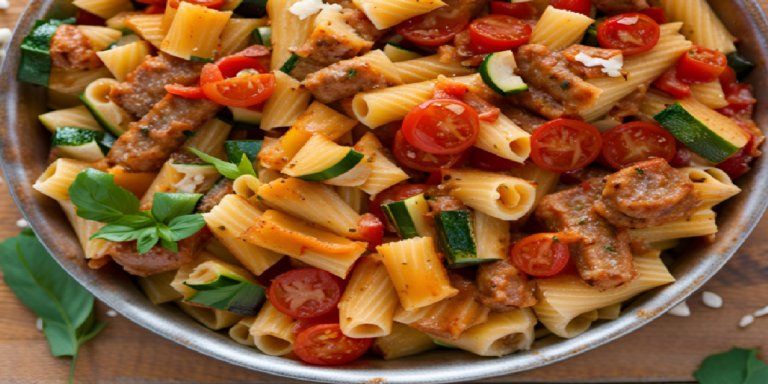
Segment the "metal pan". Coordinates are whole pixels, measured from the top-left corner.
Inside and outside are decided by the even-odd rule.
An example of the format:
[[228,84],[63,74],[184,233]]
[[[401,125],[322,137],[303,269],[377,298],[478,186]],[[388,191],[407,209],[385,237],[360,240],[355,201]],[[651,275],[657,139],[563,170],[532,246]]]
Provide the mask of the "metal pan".
[[[45,112],[43,88],[15,81],[15,76],[20,58],[19,46],[38,18],[65,16],[72,5],[60,0],[39,0],[30,2],[16,29],[0,77],[0,158],[12,195],[26,218],[51,253],[68,272],[97,297],[129,319],[158,334],[216,359],[271,374],[305,380],[339,383],[384,382],[389,384],[440,383],[486,378],[541,367],[573,356],[623,336],[650,322],[698,289],[724,265],[751,232],[768,204],[768,156],[759,157],[753,171],[737,181],[743,192],[725,203],[717,219],[720,231],[714,244],[694,246],[671,267],[677,283],[645,293],[623,312],[619,319],[595,326],[585,333],[570,340],[545,339],[537,342],[531,351],[518,353],[499,358],[485,358],[454,350],[437,351],[392,361],[369,357],[341,367],[314,367],[294,360],[264,355],[253,349],[239,345],[220,333],[213,332],[194,321],[172,305],[153,306],[124,273],[114,270],[92,271],[86,266],[81,249],[72,229],[56,203],[33,190],[31,186],[46,166],[50,136],[38,123],[38,115]],[[768,109],[761,109],[768,100],[768,68],[764,65],[768,59],[768,22],[756,0],[711,1],[713,7],[733,34],[741,39],[740,53],[760,65],[746,81],[754,85],[758,103],[755,120],[761,128],[768,128]]]

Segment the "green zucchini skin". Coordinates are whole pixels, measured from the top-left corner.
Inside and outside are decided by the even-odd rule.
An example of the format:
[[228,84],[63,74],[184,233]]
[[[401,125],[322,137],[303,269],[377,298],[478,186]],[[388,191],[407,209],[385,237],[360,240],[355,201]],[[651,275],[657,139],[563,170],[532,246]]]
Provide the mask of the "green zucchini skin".
[[261,45],[272,48],[271,40],[272,34],[272,28],[268,26],[264,27],[259,27],[253,31],[254,40],[257,42],[255,43]]
[[689,112],[678,102],[655,115],[654,119],[676,138],[687,146],[696,153],[711,162],[716,164],[722,162],[741,149],[713,131]]
[[260,126],[263,116],[263,112],[250,110],[245,108],[234,108],[230,107],[229,109],[232,114],[232,118],[236,123],[240,123],[249,125]]
[[755,66],[755,64],[739,54],[737,51],[728,55],[727,56],[728,62],[728,66],[732,67],[736,73],[738,80],[741,80],[749,74]]
[[386,219],[395,229],[399,236],[404,239],[427,236],[430,234],[418,233],[418,226],[415,221],[419,219],[423,220],[423,213],[428,212],[427,204],[423,193],[401,201],[398,201],[387,204],[383,204],[381,207],[385,215]]
[[292,55],[284,64],[280,69],[280,71],[285,72],[283,73],[289,74],[295,67],[302,58],[296,54],[292,54]]
[[226,276],[220,275],[216,280],[202,284],[185,284],[198,291],[194,296],[191,297],[186,301],[198,304],[247,316],[255,316],[260,306],[266,299],[266,290],[247,281],[236,280]]
[[490,259],[481,259],[477,258],[477,245],[475,240],[474,227],[474,215],[472,211],[466,210],[457,210],[455,211],[444,211],[435,216],[435,221],[438,239],[441,249],[446,256],[446,260],[451,268],[457,268],[485,263],[494,260]]
[[209,63],[214,63],[214,59],[210,58],[204,58],[195,56],[191,56],[190,59],[190,61],[196,62]]
[[64,20],[36,20],[33,28],[29,35],[24,38],[21,45],[21,58],[17,75],[17,80],[40,85],[47,87],[49,85],[50,75],[53,66],[50,54],[50,46],[52,38],[59,26],[66,24],[75,24],[75,18],[69,18]]
[[225,150],[228,157],[229,161],[238,164],[241,160],[244,153],[251,162],[255,162],[258,158],[258,154],[262,148],[263,142],[262,140],[233,140],[231,141],[225,141],[224,144]]
[[232,11],[236,14],[249,18],[261,18],[267,14],[266,6],[267,4],[267,0],[244,0]]
[[597,38],[597,28],[596,24],[591,24],[588,28],[581,42],[582,46],[583,45],[594,47],[600,47],[599,42]]
[[92,143],[97,144],[103,155],[106,156],[110,150],[116,139],[114,136],[106,132],[92,130],[72,127],[61,127],[57,129],[52,141],[52,147],[78,147]]
[[[508,57],[512,55],[511,51],[503,51],[489,54],[481,64],[478,70],[485,84],[495,92],[503,96],[508,96],[528,91],[528,86],[519,76],[515,75],[512,69],[500,64],[499,60],[504,60],[504,57]],[[500,66],[510,73],[499,73]]]
[[308,175],[296,176],[297,178],[308,181],[322,181],[331,179],[339,176],[349,171],[357,165],[364,158],[364,154],[351,149],[350,149],[346,156],[340,161],[326,170]]

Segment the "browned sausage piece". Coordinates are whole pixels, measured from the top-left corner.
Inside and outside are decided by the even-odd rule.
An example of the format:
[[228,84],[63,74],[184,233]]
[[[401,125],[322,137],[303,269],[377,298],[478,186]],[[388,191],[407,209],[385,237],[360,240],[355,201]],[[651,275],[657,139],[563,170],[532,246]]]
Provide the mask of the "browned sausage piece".
[[625,13],[634,13],[649,7],[647,0],[593,0],[593,2],[597,8],[597,9],[606,14],[611,15],[615,15]]
[[698,194],[694,193],[694,185],[687,175],[670,166],[664,159],[654,159],[631,165],[605,178],[606,182],[601,198],[593,205],[596,211],[614,225],[637,228],[644,228],[658,226],[668,222],[688,215],[700,205],[701,200]]
[[338,100],[353,96],[358,93],[369,90],[384,88],[393,85],[388,82],[384,75],[362,60],[353,59],[338,62],[316,72],[309,74],[304,81],[304,86],[311,91],[316,99],[321,102],[326,104]]
[[598,200],[605,183],[599,179],[591,179],[578,187],[544,196],[534,215],[549,232],[571,232],[582,237],[582,240],[569,245],[569,249],[582,278],[589,284],[602,291],[624,285],[637,277],[638,273],[633,264],[628,228],[624,227],[616,228],[596,212],[593,207],[594,202]]
[[87,69],[96,69],[104,65],[96,54],[90,41],[76,26],[66,24],[58,27],[51,39],[50,50],[50,56],[54,67],[66,70]]
[[480,265],[477,271],[477,283],[479,290],[479,302],[497,312],[508,312],[520,308],[525,308],[535,305],[537,301],[533,294],[527,275],[516,267],[508,260],[501,260]]
[[174,270],[193,261],[195,255],[209,239],[212,233],[205,227],[193,235],[177,242],[179,251],[174,252],[156,245],[145,254],[139,254],[136,247],[137,241],[111,243],[108,253],[114,261],[122,266],[126,272],[138,276],[147,276]]

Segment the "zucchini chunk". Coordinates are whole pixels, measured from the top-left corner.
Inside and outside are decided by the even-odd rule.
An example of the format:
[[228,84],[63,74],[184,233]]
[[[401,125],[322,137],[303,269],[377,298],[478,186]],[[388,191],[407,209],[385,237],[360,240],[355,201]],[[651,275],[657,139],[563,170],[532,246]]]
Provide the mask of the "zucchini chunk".
[[394,227],[399,236],[404,239],[419,237],[434,237],[434,232],[425,220],[424,215],[430,211],[426,200],[423,193],[412,197],[405,200],[384,204],[381,207],[389,224]]
[[435,222],[439,244],[442,251],[446,256],[446,260],[450,268],[458,268],[493,261],[493,259],[482,259],[477,257],[477,247],[474,230],[474,215],[472,211],[466,210],[457,210],[455,211],[444,211],[435,217]]
[[734,69],[736,73],[739,80],[741,80],[748,75],[755,66],[755,64],[739,54],[738,52],[735,52],[727,55],[728,65]]
[[279,70],[287,74],[291,74],[290,73],[295,67],[302,58],[294,53],[291,56],[284,64]]
[[263,112],[251,110],[246,108],[229,107],[233,117],[234,122],[238,123],[242,123],[252,125],[259,126],[262,120]]
[[96,120],[106,131],[118,136],[127,131],[132,120],[131,116],[121,107],[109,99],[108,95],[113,87],[119,84],[116,79],[99,79],[91,83],[80,96],[80,98]]
[[514,56],[511,50],[492,53],[487,56],[479,68],[479,71],[484,82],[493,90],[500,95],[507,96],[527,91],[528,87],[520,76],[515,75],[516,64]]
[[655,115],[654,119],[679,140],[700,156],[713,163],[719,163],[725,160],[747,144],[749,137],[734,121],[705,106],[692,98],[687,98],[676,103]]
[[393,63],[398,62],[412,60],[417,59],[422,57],[422,55],[412,51],[406,49],[398,45],[390,43],[387,43],[384,47],[383,52]]
[[75,18],[70,18],[63,20],[36,20],[33,29],[23,40],[21,46],[21,58],[17,74],[17,80],[40,85],[47,87],[49,84],[50,75],[53,64],[50,55],[50,48],[51,40],[60,25],[67,24],[75,24]]
[[255,316],[260,306],[265,300],[265,291],[248,272],[240,268],[219,261],[207,261],[197,267],[184,284],[198,291],[195,295],[185,300],[188,302],[235,313],[247,316]]
[[272,36],[272,28],[268,26],[264,27],[259,27],[253,31],[253,36],[256,44],[272,48],[271,40]]
[[251,162],[255,162],[261,149],[263,144],[263,140],[234,140],[230,141],[225,141],[224,145],[227,156],[230,162],[238,164],[241,160],[244,153]]
[[79,128],[69,127],[59,127],[53,137],[52,147],[56,148],[60,157],[70,158],[78,160],[91,162],[102,159],[107,155],[115,140],[114,136],[105,132]]

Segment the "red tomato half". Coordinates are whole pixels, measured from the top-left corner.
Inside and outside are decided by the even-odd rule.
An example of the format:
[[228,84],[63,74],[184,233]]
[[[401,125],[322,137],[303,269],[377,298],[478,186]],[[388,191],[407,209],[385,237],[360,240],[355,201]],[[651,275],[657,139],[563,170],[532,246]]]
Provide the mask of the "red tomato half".
[[[185,2],[196,5],[218,10],[223,6],[225,0],[182,0]],[[179,0],[168,0],[168,5],[172,8],[177,9],[181,1]],[[154,0],[144,0],[147,1],[156,1]]]
[[749,142],[743,147],[724,161],[718,164],[717,167],[727,173],[732,181],[745,174],[751,169],[750,165],[754,157],[749,154],[753,151],[754,141],[752,137]]
[[601,151],[602,143],[602,138],[599,131],[591,125],[584,122],[566,119],[557,119],[546,123],[537,128],[531,137],[531,157],[538,166],[553,172],[562,173],[582,168],[595,160]]
[[719,76],[719,80],[722,86],[726,99],[729,103],[729,107],[736,107],[736,108],[748,106],[757,102],[753,95],[753,90],[751,85],[747,84],[741,84],[737,83],[737,79],[735,71],[729,66],[724,69],[723,73]]
[[519,164],[478,148],[473,148],[470,156],[469,163],[471,167],[487,171],[498,172],[508,171],[518,166]]
[[78,10],[76,14],[76,24],[80,25],[103,26],[107,25],[105,19],[101,17],[83,10]]
[[683,99],[691,94],[691,90],[688,84],[686,84],[679,80],[677,76],[677,68],[673,67],[668,70],[653,82],[652,85],[656,88],[668,93],[678,99]]
[[637,121],[619,125],[610,130],[603,135],[603,146],[602,153],[609,164],[617,171],[631,164],[655,158],[662,158],[669,162],[676,156],[676,145],[675,138],[666,130],[657,124]]
[[578,236],[567,233],[541,233],[526,237],[516,243],[511,252],[511,258],[514,265],[529,275],[537,277],[546,277],[554,275],[558,273],[564,269],[568,263],[570,256],[568,245],[580,239]]
[[394,143],[393,152],[396,158],[400,164],[406,167],[426,172],[435,172],[441,169],[450,168],[464,159],[463,153],[451,154],[432,154],[421,150],[410,144],[404,137],[401,130],[397,132]]
[[510,3],[502,1],[491,1],[490,5],[491,13],[510,16],[523,20],[536,18],[537,14],[537,9],[527,2],[519,3]]
[[689,84],[701,84],[710,82],[716,80],[723,72],[727,66],[727,59],[725,55],[719,52],[706,48],[697,46],[693,46],[679,61],[677,67],[677,77],[683,82]]
[[321,316],[309,319],[298,319],[291,328],[291,332],[297,335],[307,329],[317,325],[326,324],[337,324],[340,322],[339,317],[340,314],[338,308],[334,308],[334,309],[327,313]]
[[148,4],[153,5],[151,4],[162,5],[166,5],[167,1],[168,0],[135,0],[139,3]]
[[590,17],[592,2],[591,0],[553,0],[549,3],[553,8],[565,10],[582,14]]
[[491,15],[476,19],[470,24],[470,48],[473,52],[480,53],[489,53],[513,49],[518,47],[528,42],[532,32],[531,26],[519,19],[505,15]]
[[431,154],[455,154],[463,151],[470,147],[476,142],[479,131],[479,117],[473,108],[461,101],[450,99],[438,99],[425,102],[413,108],[405,118],[401,130],[404,137],[414,147]]
[[458,13],[455,8],[444,6],[431,12],[407,20],[395,26],[396,32],[401,35],[407,40],[416,44],[429,47],[436,47],[447,43],[452,40],[455,35],[462,31],[469,21],[468,15],[463,15]]
[[339,324],[324,324],[317,325],[305,330],[299,334],[293,346],[294,353],[305,362],[318,365],[338,365],[347,363],[355,360],[364,354],[371,346],[373,342],[373,338],[366,338],[358,339],[345,336],[341,331]]
[[654,20],[647,16],[639,13],[628,13],[615,16],[608,19],[597,28],[597,36],[600,46],[604,48],[617,49],[622,50],[624,56],[630,56],[649,51],[657,44],[660,36],[660,27]]
[[361,217],[358,223],[358,228],[359,236],[353,236],[357,239],[367,242],[369,250],[375,250],[375,247],[382,244],[384,232],[384,225],[382,220],[381,220],[375,215],[371,213],[364,213]]
[[144,13],[147,14],[164,14],[166,9],[165,5],[153,4],[151,4],[144,9]]
[[205,95],[200,87],[188,87],[177,84],[169,84],[165,86],[167,92],[177,96],[194,99],[205,98]]
[[254,75],[230,78],[225,80],[202,85],[203,91],[208,99],[222,105],[242,108],[252,106],[261,103],[270,97],[274,91],[276,85],[275,76],[272,74],[259,74]]
[[241,56],[228,56],[220,59],[215,63],[219,68],[224,78],[232,78],[237,76],[240,71],[248,69],[254,70],[262,74],[268,73],[268,70],[262,66],[260,62],[253,58],[243,55]]
[[658,24],[664,24],[669,23],[669,19],[666,16],[663,8],[657,7],[650,7],[639,11],[641,13],[649,17],[654,20]]
[[306,319],[320,316],[329,312],[337,306],[342,294],[342,283],[340,279],[326,271],[315,268],[303,268],[289,271],[278,276],[272,281],[269,290],[269,299],[273,306],[281,312],[295,319]]

